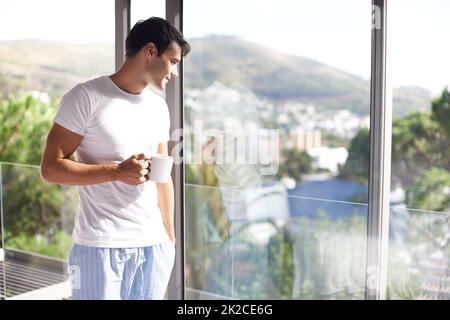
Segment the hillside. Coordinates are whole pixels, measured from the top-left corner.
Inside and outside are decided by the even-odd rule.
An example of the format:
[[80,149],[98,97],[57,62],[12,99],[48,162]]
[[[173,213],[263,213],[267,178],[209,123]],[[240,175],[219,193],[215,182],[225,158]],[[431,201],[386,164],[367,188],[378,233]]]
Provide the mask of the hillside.
[[[226,85],[230,85],[237,82],[248,87],[258,95],[277,101],[295,100],[314,104],[321,110],[349,109],[358,114],[364,115],[369,113],[369,99],[370,81],[311,59],[280,53],[265,47],[235,38],[227,37],[212,37],[189,40],[193,48],[192,53],[186,57],[186,86],[191,87],[204,87],[217,80]],[[430,108],[430,93],[425,89],[417,87],[401,87],[394,90],[394,115],[399,116],[404,115],[413,110]]]
[[[204,88],[217,80],[226,85],[240,84],[249,88],[258,95],[278,102],[290,100],[312,103],[320,110],[349,109],[358,114],[369,114],[369,81],[351,74],[310,59],[280,53],[265,47],[234,38],[226,37],[211,37],[191,40],[192,52],[186,57],[185,72],[187,76],[185,82],[188,88]],[[78,82],[100,75],[114,73],[114,49],[112,45],[102,44],[76,44],[38,40],[19,40],[17,41],[0,42],[0,89],[3,95],[22,89],[31,89],[49,92],[54,97],[59,97]],[[395,115],[403,115],[414,109],[429,109],[429,92],[423,88],[409,87],[394,90]]]
[[114,71],[114,49],[112,45],[94,44],[84,44],[86,45],[40,40],[21,40],[17,41],[0,42],[0,88],[2,93],[14,92],[19,89],[44,91],[55,97],[59,97],[76,84],[89,78]]

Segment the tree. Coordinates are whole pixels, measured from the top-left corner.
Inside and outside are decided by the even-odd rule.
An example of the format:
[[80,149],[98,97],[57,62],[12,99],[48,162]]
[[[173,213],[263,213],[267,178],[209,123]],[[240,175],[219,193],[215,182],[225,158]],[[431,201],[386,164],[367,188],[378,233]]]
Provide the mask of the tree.
[[448,138],[450,139],[450,94],[447,87],[445,87],[440,97],[432,101],[432,105],[433,119],[438,122],[445,132]]
[[17,247],[23,250],[37,252],[62,257],[62,253],[68,253],[68,240],[59,241],[62,239],[66,239],[70,236],[57,231],[62,230],[62,223],[66,209],[70,215],[67,219],[72,219],[74,200],[68,200],[67,194],[63,192],[60,186],[49,184],[42,181],[38,167],[29,165],[39,165],[47,133],[50,128],[57,104],[47,104],[29,95],[0,100],[0,119],[3,125],[0,129],[0,154],[2,182],[3,210],[3,223],[5,246],[10,247]]
[[450,149],[449,140],[439,123],[435,121],[430,113],[426,112],[414,112],[405,117],[394,120],[392,134],[392,171],[394,173],[391,181],[396,182],[407,188],[413,185],[416,178],[424,173],[424,171],[431,167],[439,167],[450,171]]
[[277,178],[279,179],[285,176],[291,177],[292,178],[299,182],[301,181],[301,175],[312,172],[312,159],[305,151],[301,151],[296,148],[292,148],[283,151],[283,155],[286,160],[280,164],[279,169],[277,173]]
[[0,128],[0,161],[39,165],[46,136],[51,125],[55,113],[56,105],[49,105],[38,100],[30,95],[28,95],[0,101],[0,121],[3,125]]
[[344,166],[340,172],[339,177],[343,179],[353,179],[359,181],[366,182],[368,178],[369,168],[369,138],[370,140],[369,130],[366,128],[361,128],[357,133],[350,143],[349,155],[346,162]]
[[442,168],[432,167],[426,171],[420,176],[416,178],[415,183],[407,192],[406,197],[408,207],[419,209],[438,211],[447,211],[450,207],[450,172]]
[[[404,117],[394,119],[392,127],[392,181],[401,185],[407,188],[413,185],[416,177],[421,175],[429,168],[436,166],[450,171],[450,95],[446,87],[440,96],[432,102],[432,113],[415,111]],[[367,180],[369,167],[369,129],[361,129],[351,141],[349,152],[349,156],[346,163],[340,173],[340,178],[345,178],[359,180]]]

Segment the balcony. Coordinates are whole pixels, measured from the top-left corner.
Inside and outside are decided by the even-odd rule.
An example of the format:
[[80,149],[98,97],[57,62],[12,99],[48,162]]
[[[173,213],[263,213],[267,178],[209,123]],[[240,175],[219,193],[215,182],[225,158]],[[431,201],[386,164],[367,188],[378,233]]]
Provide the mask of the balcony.
[[70,284],[67,278],[66,272],[65,261],[49,257],[11,249],[2,250],[4,259],[0,261],[0,298],[12,300],[61,300],[70,298]]
[[[76,187],[50,185],[41,180],[37,163],[59,98],[76,84],[98,75],[112,74],[123,63],[126,28],[145,16],[157,13],[182,27],[194,50],[182,62],[181,79],[170,83],[165,94],[171,116],[172,130],[210,129],[241,133],[255,129],[267,132],[274,128],[280,132],[280,177],[243,176],[244,168],[234,163],[227,168],[204,162],[197,164],[185,163],[174,170],[176,193],[176,218],[178,243],[176,275],[169,298],[206,299],[361,299],[450,300],[450,175],[448,123],[448,91],[442,91],[448,79],[442,70],[449,70],[446,42],[434,43],[431,39],[445,39],[449,21],[442,14],[449,11],[443,1],[411,6],[406,0],[394,0],[383,16],[377,15],[377,8],[385,10],[387,1],[343,1],[330,10],[334,14],[325,19],[324,2],[294,1],[280,7],[277,1],[245,6],[240,11],[225,1],[196,2],[164,0],[151,2],[151,7],[140,7],[145,1],[116,0],[107,4],[83,4],[73,0],[42,10],[40,2],[26,4],[52,14],[52,18],[25,19],[31,24],[41,26],[42,22],[63,17],[67,23],[58,31],[82,38],[56,41],[51,27],[34,40],[0,41],[0,115],[1,121],[0,158],[13,162],[0,162],[1,243],[0,250],[0,299],[70,299],[70,287],[66,267],[77,200]],[[276,44],[260,33],[269,25],[266,20],[278,17],[298,22],[297,28],[270,28]],[[105,39],[92,38],[90,44],[83,43],[92,33],[69,28],[77,25],[75,10],[84,13],[84,27],[104,31]],[[211,146],[212,137],[205,135],[194,141],[200,148],[183,150],[194,158]],[[3,19],[20,17],[24,12],[17,10],[11,14],[0,13]],[[391,19],[392,28],[384,29],[382,22],[373,18]],[[209,15],[199,14],[198,3],[208,7]],[[386,286],[377,284],[387,268]],[[400,85],[393,87],[385,79],[392,77]],[[235,23],[229,24],[227,18],[232,11]],[[28,90],[29,96],[20,97],[22,88]],[[416,24],[430,17],[433,23]],[[412,33],[414,41],[403,41]],[[438,114],[435,105],[443,107]],[[182,140],[188,144],[188,134]]]
[[[366,232],[367,204],[339,200],[321,199],[321,192],[326,192],[326,179],[315,183],[303,182],[297,189],[289,190],[281,184],[250,189],[205,186],[186,184],[186,214],[190,217],[186,222],[186,295],[190,299],[364,299],[365,287]],[[73,219],[76,195],[74,188],[51,186],[41,180],[38,166],[4,163],[0,164],[3,215],[4,247],[0,256],[0,270],[1,298],[6,299],[70,299],[70,289],[65,258],[71,245],[69,236]],[[409,209],[393,203],[391,210],[389,277],[389,291],[394,299],[404,298],[438,300],[450,298],[450,267],[442,244],[446,232],[438,227],[445,226],[445,215]],[[330,181],[334,189],[340,183],[338,196],[347,198],[346,190],[357,191],[353,185]],[[22,213],[29,219],[28,224],[16,221]],[[23,234],[22,226],[35,233]]]
[[71,218],[67,222],[64,217],[74,214],[72,205],[70,209],[70,191],[76,191],[72,189],[50,186],[41,180],[38,166],[14,164],[0,162],[0,182],[2,234],[1,233],[3,247],[0,251],[0,295],[2,299],[70,299],[70,289],[65,256],[70,248],[71,243],[70,238]]

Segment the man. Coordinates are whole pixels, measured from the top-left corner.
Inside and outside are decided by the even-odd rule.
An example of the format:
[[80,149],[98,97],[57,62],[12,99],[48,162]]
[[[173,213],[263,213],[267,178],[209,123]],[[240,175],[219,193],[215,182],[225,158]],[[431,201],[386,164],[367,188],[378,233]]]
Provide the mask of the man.
[[[69,269],[72,275],[72,299],[163,299],[173,265],[175,252],[175,237],[173,221],[174,201],[173,185],[171,180],[167,183],[156,183],[149,180],[151,153],[168,154],[168,146],[170,121],[168,109],[164,99],[149,90],[147,85],[153,85],[163,90],[170,79],[177,76],[177,63],[190,51],[190,46],[173,26],[163,19],[154,17],[137,22],[126,38],[126,59],[119,71],[112,75],[100,77],[77,85],[63,96],[47,140],[41,163],[41,174],[43,179],[52,183],[78,186],[79,198],[73,235],[74,244],[69,256]],[[76,160],[69,159],[73,153]]]

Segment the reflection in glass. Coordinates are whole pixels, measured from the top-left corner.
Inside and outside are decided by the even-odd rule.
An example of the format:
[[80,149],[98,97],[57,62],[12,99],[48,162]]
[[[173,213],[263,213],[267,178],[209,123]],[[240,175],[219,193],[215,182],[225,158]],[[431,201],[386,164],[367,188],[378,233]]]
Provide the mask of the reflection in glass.
[[[448,70],[450,47],[447,42],[436,42],[435,39],[445,36],[450,26],[445,16],[450,9],[450,3],[435,0],[424,3],[416,0],[412,6],[410,1],[396,0],[389,3],[389,18],[388,55],[392,62],[388,72],[394,87],[392,138],[392,162],[390,224],[390,232],[387,299],[398,299],[450,300],[450,133],[449,129],[450,115],[448,107],[450,100],[448,89],[450,78],[444,70]],[[427,19],[432,19],[433,23],[428,23]],[[407,41],[410,37],[415,41]]]
[[[70,294],[67,279],[66,260],[72,244],[71,235],[77,197],[75,188],[63,187],[42,182],[38,166],[1,163],[1,169],[3,217],[4,256],[2,260],[4,293],[6,298],[27,299],[33,296],[50,299],[55,298],[68,298]],[[39,295],[36,290],[41,290]]]
[[[42,181],[39,171],[39,165],[46,137],[51,126],[59,101],[64,94],[77,84],[98,76],[114,72],[114,2],[106,0],[92,2],[84,0],[57,2],[43,1],[38,2],[18,0],[0,3],[0,29],[7,31],[0,35],[0,137],[0,169],[2,216],[0,259],[0,295],[9,299],[54,299],[69,298],[70,292],[64,265],[70,249],[74,215],[74,207],[77,197],[75,188],[51,185]],[[83,23],[79,23],[79,17],[83,17]]]
[[165,18],[165,12],[166,8],[165,7],[166,1],[164,0],[153,1],[141,0],[132,0],[130,5],[131,9],[130,16],[130,26],[133,27],[135,23],[139,20],[144,20],[154,16],[158,17]]
[[[221,189],[196,185],[186,185],[187,208],[191,216],[186,222],[187,266],[187,288],[188,299],[358,299],[364,299],[365,250],[366,214],[367,206],[362,204],[337,202],[301,197],[287,197],[283,188],[279,187],[258,188],[251,192],[246,190],[245,204],[247,216],[234,219],[227,217],[220,223],[212,217],[218,214],[226,214],[220,196]],[[301,209],[289,217],[289,202]],[[242,189],[232,189],[231,194],[242,194]],[[339,218],[333,217],[339,211]]]
[[[186,246],[186,296],[190,299],[365,299],[365,275],[368,165],[369,155],[369,137],[370,2],[348,0],[337,4],[332,1],[262,2],[251,1],[243,3],[211,1],[207,3],[193,0],[184,6],[184,33],[192,45],[192,51],[185,59],[185,119],[184,126]],[[293,28],[286,24],[291,16],[299,25]],[[229,23],[229,11],[233,11],[234,23]],[[334,13],[326,16],[323,7]],[[210,15],[199,15],[206,9]]]

